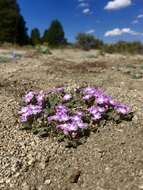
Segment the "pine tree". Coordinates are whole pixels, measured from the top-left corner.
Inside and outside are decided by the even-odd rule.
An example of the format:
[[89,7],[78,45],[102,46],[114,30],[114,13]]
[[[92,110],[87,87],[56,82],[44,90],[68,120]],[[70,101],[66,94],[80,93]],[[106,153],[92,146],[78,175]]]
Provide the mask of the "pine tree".
[[28,35],[27,32],[26,24],[24,20],[23,16],[19,16],[17,27],[17,31],[16,42],[17,43],[20,45],[24,45],[28,44],[30,40]]
[[27,30],[25,26],[25,22],[23,17],[22,17],[20,13],[20,9],[18,5],[16,0],[0,0],[0,42],[6,42],[15,43],[17,42],[21,44],[25,44],[27,40],[28,36],[27,35]]
[[45,37],[47,38],[45,38],[50,46],[58,46],[66,43],[65,36],[64,38],[65,34],[63,28],[61,24],[58,20],[54,20],[51,24],[48,30],[45,34],[46,34]]
[[38,28],[34,28],[33,30],[32,28],[31,35],[31,41],[32,45],[35,45],[40,44],[41,41],[40,36],[40,32]]
[[42,38],[42,42],[44,42],[48,43],[48,30],[45,30]]

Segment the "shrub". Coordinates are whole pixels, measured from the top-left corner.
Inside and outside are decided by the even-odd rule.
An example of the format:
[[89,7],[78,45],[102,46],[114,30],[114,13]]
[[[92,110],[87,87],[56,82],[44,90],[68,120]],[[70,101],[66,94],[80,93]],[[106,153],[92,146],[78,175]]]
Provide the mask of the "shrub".
[[36,49],[38,53],[47,54],[51,54],[51,53],[48,47],[43,45],[39,45],[41,46],[36,46]]
[[119,41],[119,42],[112,44],[105,44],[104,47],[104,51],[108,53],[122,53],[137,54],[143,54],[143,44],[140,42],[133,42]]
[[22,129],[28,129],[32,130],[34,134],[38,134],[40,137],[51,136],[56,136],[59,141],[66,141],[68,144],[68,146],[76,146],[82,143],[89,135],[91,131],[96,131],[98,126],[105,125],[107,121],[111,120],[118,123],[123,119],[128,120],[132,118],[132,113],[129,107],[116,101],[111,97],[107,95],[100,89],[92,87],[86,87],[71,89],[60,87],[62,88],[55,88],[49,91],[44,93],[43,91],[39,92],[35,92],[31,91],[26,94],[23,100],[23,106],[19,112],[22,125]]
[[84,33],[79,33],[76,38],[76,45],[77,47],[82,49],[85,50],[96,49],[100,49],[102,47],[103,43],[101,40],[95,38],[93,35]]

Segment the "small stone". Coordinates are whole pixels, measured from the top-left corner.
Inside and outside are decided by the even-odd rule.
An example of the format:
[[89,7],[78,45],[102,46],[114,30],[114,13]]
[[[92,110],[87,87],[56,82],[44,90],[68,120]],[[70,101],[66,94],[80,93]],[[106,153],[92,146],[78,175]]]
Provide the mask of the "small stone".
[[42,185],[38,187],[38,190],[42,190],[43,189]]
[[52,180],[49,179],[45,180],[44,184],[47,185],[48,185],[52,182],[50,181]]
[[39,166],[42,170],[44,170],[46,166],[46,163],[44,161],[40,163]]
[[106,167],[105,170],[106,175],[107,174],[111,173],[111,168],[110,167]]
[[20,176],[20,173],[19,172],[14,175],[16,178]]
[[0,184],[3,184],[4,183],[4,179],[1,179],[0,182]]
[[34,159],[31,155],[31,157],[29,157],[28,165],[33,165],[35,162],[35,157]]
[[30,187],[29,186],[25,181],[22,185],[22,190],[30,190]]
[[77,183],[79,178],[81,174],[81,171],[77,170],[75,170],[75,172],[74,170],[72,174],[71,174],[69,179],[71,183]]
[[141,185],[140,184],[139,189],[143,189],[143,185]]
[[10,183],[11,179],[10,178],[5,181],[7,184]]

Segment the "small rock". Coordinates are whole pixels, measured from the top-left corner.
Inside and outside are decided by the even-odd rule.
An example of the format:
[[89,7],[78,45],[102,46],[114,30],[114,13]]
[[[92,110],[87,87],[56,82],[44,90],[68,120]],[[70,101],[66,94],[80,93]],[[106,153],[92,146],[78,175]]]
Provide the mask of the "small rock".
[[140,184],[139,189],[143,189],[143,185],[141,185]]
[[50,181],[52,180],[49,179],[45,180],[44,184],[47,185],[48,185],[52,182]]
[[1,179],[0,182],[0,184],[3,184],[4,183],[4,179]]
[[111,168],[110,167],[106,167],[105,170],[106,175],[107,174],[111,173]]
[[10,183],[11,179],[10,178],[5,181],[7,184]]
[[74,170],[72,174],[71,174],[69,179],[71,183],[77,183],[79,178],[81,174],[81,171],[79,170]]
[[30,187],[25,181],[22,185],[22,190],[30,190]]
[[43,171],[45,169],[46,165],[47,164],[43,161],[44,162],[40,162],[39,166]]

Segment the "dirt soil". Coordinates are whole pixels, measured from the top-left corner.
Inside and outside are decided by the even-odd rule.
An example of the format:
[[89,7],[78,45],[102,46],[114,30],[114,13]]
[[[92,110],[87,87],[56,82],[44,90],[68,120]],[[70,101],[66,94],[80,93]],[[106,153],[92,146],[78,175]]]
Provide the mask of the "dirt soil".
[[[134,56],[112,55],[99,56],[95,51],[85,52],[77,50],[54,50],[51,55],[42,55],[32,52],[24,50],[23,56],[16,62],[12,61],[5,63],[0,63],[0,190],[139,190],[143,189],[143,79],[133,79],[126,73],[120,71],[124,69],[117,69],[120,67],[124,68],[128,64],[134,66],[138,65],[139,71],[143,68],[143,56]],[[25,92],[31,89],[38,90],[42,89],[46,90],[51,87],[60,85],[79,85],[84,83],[101,87],[107,91],[107,93],[126,104],[130,105],[135,113],[132,122],[123,122],[117,125],[109,123],[108,125],[100,129],[97,133],[91,134],[86,143],[80,146],[76,149],[65,148],[64,143],[58,143],[55,139],[45,138],[41,139],[30,132],[21,131],[18,121],[18,111],[20,108],[19,104],[22,96]],[[0,55],[4,52],[0,50]]]

